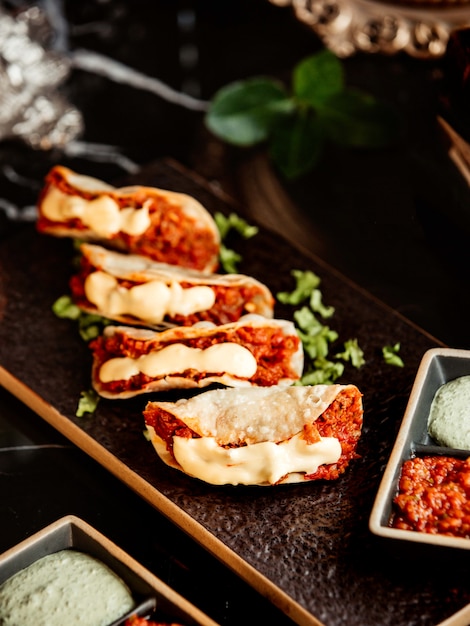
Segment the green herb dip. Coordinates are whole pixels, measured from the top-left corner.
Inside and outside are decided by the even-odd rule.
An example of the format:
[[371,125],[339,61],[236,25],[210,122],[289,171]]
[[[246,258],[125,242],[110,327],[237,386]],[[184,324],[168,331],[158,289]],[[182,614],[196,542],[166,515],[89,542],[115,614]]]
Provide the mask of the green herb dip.
[[440,445],[460,449],[470,449],[470,376],[462,376],[442,385],[437,391],[432,402],[428,422],[428,432]]
[[105,565],[98,560],[80,551],[68,549],[45,556],[17,573],[0,585],[0,626],[63,626],[69,624],[88,626],[106,626],[122,616],[134,607],[135,603],[129,590],[124,582]]

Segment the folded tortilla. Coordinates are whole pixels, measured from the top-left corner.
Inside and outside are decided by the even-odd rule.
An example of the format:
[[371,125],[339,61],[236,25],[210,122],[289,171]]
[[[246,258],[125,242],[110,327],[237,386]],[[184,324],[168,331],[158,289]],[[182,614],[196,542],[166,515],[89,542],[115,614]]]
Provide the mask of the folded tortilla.
[[125,324],[161,328],[177,325],[189,326],[201,321],[209,321],[218,324],[234,322],[247,313],[255,313],[269,318],[273,317],[274,298],[266,286],[252,277],[238,274],[212,274],[152,261],[139,255],[127,255],[92,244],[81,244],[81,270],[69,281],[74,302],[83,310]]
[[100,337],[89,343],[93,354],[92,384],[98,394],[109,399],[122,399],[145,393],[173,389],[203,388],[216,383],[235,387],[254,386],[289,385],[300,379],[304,361],[303,347],[293,323],[285,320],[267,319],[257,315],[246,315],[236,322],[222,325],[201,322],[190,327],[176,327],[160,332],[123,326],[107,326]]
[[213,484],[269,485],[327,479],[335,479],[344,472],[351,460],[357,457],[356,450],[361,433],[363,417],[362,395],[355,385],[337,385],[255,387],[242,389],[226,388],[206,391],[190,398],[171,402],[149,401],[144,411],[144,419],[149,438],[159,456],[166,464],[200,480]]
[[217,267],[220,248],[220,235],[212,216],[196,199],[188,195],[151,187],[139,186],[116,188],[92,177],[77,174],[64,166],[54,166],[45,178],[45,185],[39,197],[37,229],[41,232],[60,237],[72,237],[87,241],[94,241],[121,251],[144,256],[156,261],[187,267],[203,271],[214,271]]

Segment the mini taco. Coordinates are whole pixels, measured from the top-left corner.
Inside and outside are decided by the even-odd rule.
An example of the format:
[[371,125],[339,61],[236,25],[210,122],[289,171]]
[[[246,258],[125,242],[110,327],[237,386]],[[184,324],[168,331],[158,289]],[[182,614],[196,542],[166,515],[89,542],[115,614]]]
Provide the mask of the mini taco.
[[168,465],[198,479],[213,484],[269,485],[338,478],[357,455],[356,450],[361,433],[363,417],[362,395],[355,385],[335,385],[300,386],[233,389],[225,388],[206,391],[188,399],[181,399],[176,402],[149,401],[144,411],[144,419],[149,438],[160,458]]
[[117,188],[95,178],[77,174],[64,166],[54,166],[45,178],[45,185],[39,197],[37,228],[39,232],[61,237],[72,237],[87,241],[94,241],[121,251],[144,256],[156,261],[192,268],[202,271],[213,271],[217,268],[220,245],[220,236],[216,225],[211,215],[196,199],[186,194],[143,186],[136,186]]
[[303,348],[293,323],[285,320],[269,319],[254,315],[246,315],[236,322],[217,326],[203,321],[190,327],[176,327],[160,332],[123,326],[107,326],[100,337],[89,343],[93,354],[92,384],[98,394],[109,399],[122,399],[145,393],[173,389],[203,388],[216,383],[234,387],[253,386],[289,385],[300,379],[303,368]]
[[252,313],[273,318],[274,299],[270,291],[264,284],[249,276],[234,274],[223,275],[206,273],[152,261],[139,255],[126,255],[92,244],[81,244],[81,270],[71,278],[70,285],[73,300],[82,310],[126,324],[160,328],[175,325],[189,326],[201,321],[209,321],[219,325],[236,321],[245,314]]

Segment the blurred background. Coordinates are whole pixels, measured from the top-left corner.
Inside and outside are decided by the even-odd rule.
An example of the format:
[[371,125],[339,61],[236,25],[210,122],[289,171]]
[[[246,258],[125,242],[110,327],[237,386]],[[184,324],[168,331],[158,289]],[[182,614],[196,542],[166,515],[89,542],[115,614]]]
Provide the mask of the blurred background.
[[[204,125],[204,108],[220,88],[234,81],[262,75],[278,78],[289,86],[294,65],[326,45],[316,30],[298,18],[291,5],[277,6],[265,0],[185,1],[159,0],[85,0],[81,2],[47,0],[43,3],[4,2],[4,11],[20,15],[25,8],[37,7],[50,23],[34,29],[34,36],[42,46],[67,64],[62,81],[54,88],[82,117],[82,129],[64,145],[42,150],[28,146],[28,140],[5,132],[0,143],[0,197],[19,207],[32,206],[49,166],[59,161],[78,171],[115,181],[132,171],[162,158],[173,158],[243,204],[249,214],[313,252],[436,337],[454,347],[470,347],[470,332],[467,325],[469,202],[468,183],[448,157],[446,140],[436,118],[444,114],[466,138],[470,124],[468,94],[463,98],[462,49],[415,57],[402,50],[366,52],[355,50],[342,60],[348,86],[361,89],[391,104],[401,117],[401,132],[392,148],[352,151],[330,146],[313,172],[293,182],[285,180],[271,165],[263,148],[249,149],[232,148],[214,137]],[[373,8],[375,23],[391,12],[390,5],[366,1]],[[435,5],[423,13],[428,26],[434,27],[440,18]],[[0,228],[11,228],[4,212],[0,214]],[[160,83],[170,88],[171,98],[161,95]],[[179,94],[189,95],[191,104],[178,102]],[[3,116],[9,116],[3,90]],[[458,6],[465,16],[470,10],[464,3]],[[8,33],[3,30],[2,39],[6,48]]]

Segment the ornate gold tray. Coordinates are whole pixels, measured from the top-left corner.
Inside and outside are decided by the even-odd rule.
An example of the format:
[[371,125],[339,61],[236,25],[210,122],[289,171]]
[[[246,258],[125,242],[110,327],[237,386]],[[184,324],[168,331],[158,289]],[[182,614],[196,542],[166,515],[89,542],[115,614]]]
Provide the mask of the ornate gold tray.
[[437,58],[444,54],[450,34],[455,30],[470,26],[470,0],[443,0],[382,2],[378,0],[269,0],[272,4],[285,7],[290,5],[299,20],[312,28],[325,44],[329,48],[340,57],[347,57],[359,52],[392,54],[403,52],[417,58]]

